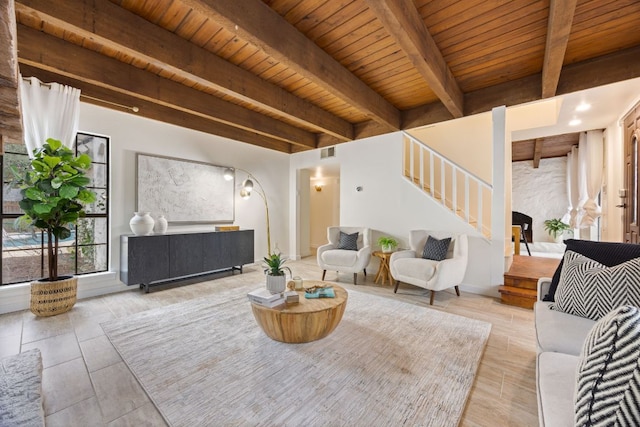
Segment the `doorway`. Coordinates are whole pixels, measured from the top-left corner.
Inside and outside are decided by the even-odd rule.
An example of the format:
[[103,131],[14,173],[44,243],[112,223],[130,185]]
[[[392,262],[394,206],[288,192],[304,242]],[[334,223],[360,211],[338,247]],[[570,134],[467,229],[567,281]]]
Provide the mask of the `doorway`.
[[638,243],[639,225],[639,214],[638,163],[640,159],[640,107],[636,107],[624,118],[624,189],[620,190],[621,203],[623,210],[624,243]]
[[299,207],[298,232],[299,252],[301,257],[314,256],[318,247],[327,243],[327,227],[340,224],[340,168],[338,164],[330,165],[324,165],[300,170],[299,176],[300,202]]

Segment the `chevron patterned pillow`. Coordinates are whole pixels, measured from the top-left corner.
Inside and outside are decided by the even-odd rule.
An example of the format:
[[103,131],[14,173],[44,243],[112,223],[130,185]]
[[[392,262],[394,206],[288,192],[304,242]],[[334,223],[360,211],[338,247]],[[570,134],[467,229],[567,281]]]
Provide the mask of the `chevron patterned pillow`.
[[637,307],[621,306],[600,319],[594,326],[585,341],[578,364],[575,400],[575,426],[640,426],[640,311]]
[[608,267],[573,251],[566,251],[564,258],[564,263],[555,297],[555,303],[551,305],[552,309],[587,318],[598,320],[617,307],[624,305],[631,305],[640,307],[640,258],[636,258],[612,267]]
[[348,234],[341,231],[340,234],[340,238],[339,243],[337,248],[340,249],[351,250],[356,251],[358,250],[357,246],[357,242],[359,234],[358,232],[352,234]]
[[441,261],[445,259],[451,242],[451,238],[446,238],[439,240],[429,235],[427,241],[425,244],[423,251],[422,258],[430,260]]

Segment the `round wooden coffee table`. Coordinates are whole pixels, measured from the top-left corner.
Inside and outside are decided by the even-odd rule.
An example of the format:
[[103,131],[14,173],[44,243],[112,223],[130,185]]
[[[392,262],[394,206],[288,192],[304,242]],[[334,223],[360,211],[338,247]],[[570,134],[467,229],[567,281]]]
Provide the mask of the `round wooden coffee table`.
[[[287,305],[276,308],[269,308],[251,303],[253,314],[258,324],[267,336],[277,341],[288,343],[304,343],[314,341],[326,337],[337,327],[343,315],[348,297],[346,290],[338,285],[332,284],[336,298],[306,299],[304,291],[298,291],[300,303]],[[304,285],[308,288],[325,282],[305,281]]]

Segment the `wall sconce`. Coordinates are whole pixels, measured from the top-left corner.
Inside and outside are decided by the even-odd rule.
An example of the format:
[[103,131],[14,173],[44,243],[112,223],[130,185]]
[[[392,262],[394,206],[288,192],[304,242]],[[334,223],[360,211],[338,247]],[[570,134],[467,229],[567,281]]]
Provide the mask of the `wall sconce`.
[[316,191],[317,192],[321,192],[323,187],[323,185],[321,184],[317,184],[315,185],[314,186],[314,187]]

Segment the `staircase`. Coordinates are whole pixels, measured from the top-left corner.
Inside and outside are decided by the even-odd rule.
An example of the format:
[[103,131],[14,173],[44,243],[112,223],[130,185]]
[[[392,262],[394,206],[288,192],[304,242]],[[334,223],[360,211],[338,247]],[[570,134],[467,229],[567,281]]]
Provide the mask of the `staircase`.
[[540,277],[552,277],[561,260],[559,259],[515,255],[510,270],[504,274],[504,286],[499,286],[499,291],[501,295],[501,301],[506,304],[531,309],[537,299],[537,282]]
[[492,186],[432,149],[420,141],[405,133],[403,137],[403,175],[426,195],[439,203],[457,217],[475,229],[487,239],[491,240],[491,226]]

